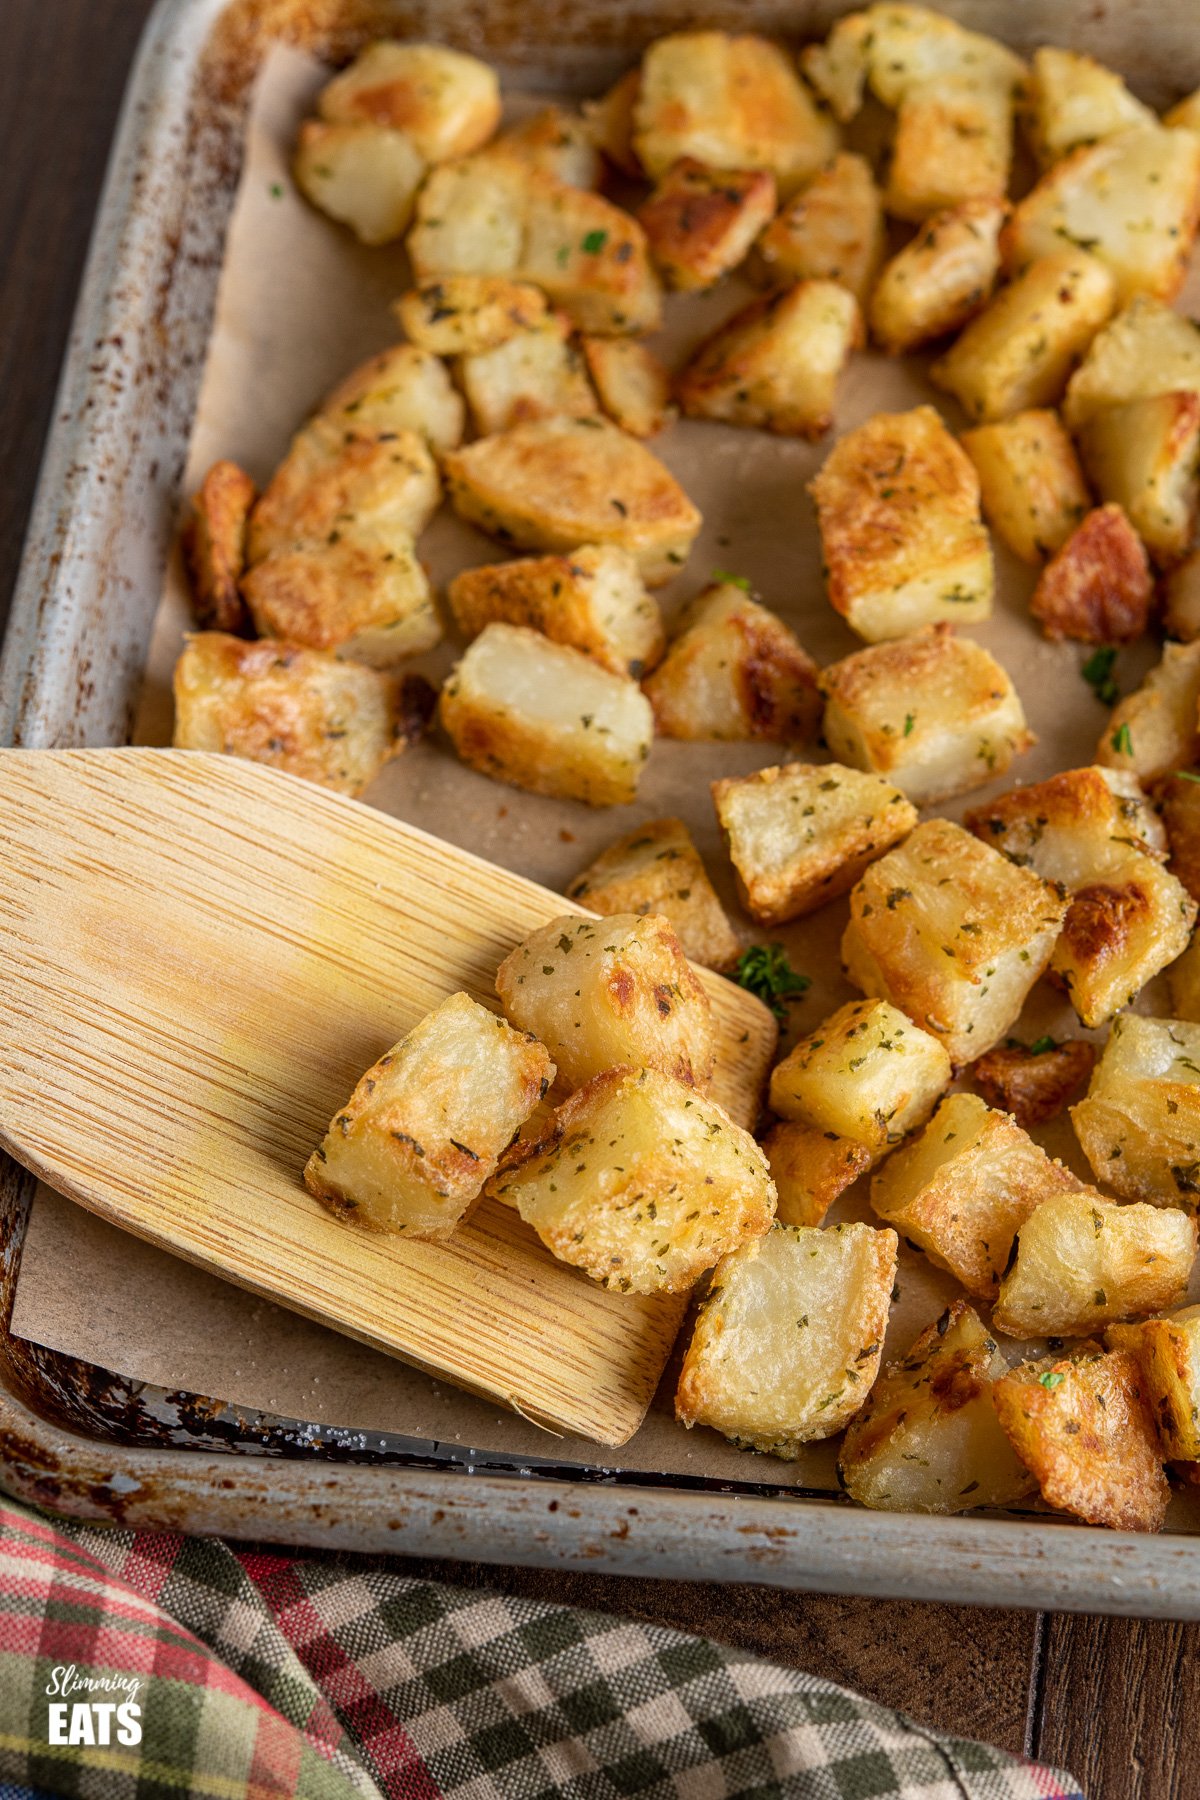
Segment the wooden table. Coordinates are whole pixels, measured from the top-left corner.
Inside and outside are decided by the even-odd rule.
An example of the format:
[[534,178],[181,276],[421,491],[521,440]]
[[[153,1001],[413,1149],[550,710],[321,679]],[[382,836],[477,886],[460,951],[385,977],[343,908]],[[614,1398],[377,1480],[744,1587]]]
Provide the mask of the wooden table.
[[[979,1737],[1071,1767],[1091,1800],[1194,1800],[1200,1793],[1200,1627],[804,1595],[753,1587],[724,1587],[431,1563],[419,1571],[458,1582],[491,1585],[698,1631],[848,1684],[938,1727]],[[5,47],[0,66],[0,119],[5,122],[6,157],[0,179],[0,410],[0,618],[7,609],[92,217],[125,77],[150,0],[4,0]]]

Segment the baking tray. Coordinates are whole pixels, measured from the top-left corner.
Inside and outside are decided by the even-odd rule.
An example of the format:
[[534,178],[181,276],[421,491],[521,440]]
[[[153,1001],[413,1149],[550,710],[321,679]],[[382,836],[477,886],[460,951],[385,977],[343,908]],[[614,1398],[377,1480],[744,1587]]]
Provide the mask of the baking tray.
[[[1149,1539],[1042,1519],[939,1519],[872,1513],[763,1483],[637,1478],[393,1437],[248,1414],[214,1399],[151,1388],[16,1338],[7,1330],[32,1182],[8,1162],[0,1170],[0,1446],[4,1484],[15,1494],[71,1516],[317,1547],[604,1569],[653,1576],[765,1582],[820,1590],[1181,1617],[1200,1617],[1200,1540],[1176,1534]],[[129,86],[99,213],[0,669],[1,741],[29,747],[120,743],[128,737],[168,548],[238,173],[248,88],[266,48],[280,37],[337,58],[380,32],[452,41],[520,72],[523,86],[596,93],[658,32],[698,21],[676,0],[560,5],[554,0],[429,0],[428,5],[345,0],[162,0],[149,22]],[[1078,45],[1120,66],[1147,97],[1161,104],[1200,81],[1200,51],[1189,4],[1104,7],[968,0],[944,9],[1027,50],[1043,39]],[[706,10],[704,23],[809,37],[844,7],[729,0]]]

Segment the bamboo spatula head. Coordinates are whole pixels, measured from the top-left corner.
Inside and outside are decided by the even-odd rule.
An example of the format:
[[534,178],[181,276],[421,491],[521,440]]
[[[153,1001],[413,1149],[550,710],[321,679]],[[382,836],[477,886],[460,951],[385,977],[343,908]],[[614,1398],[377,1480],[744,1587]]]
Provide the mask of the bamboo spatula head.
[[[557,1429],[618,1445],[635,1431],[655,1390],[681,1318],[682,1300],[610,1294],[553,1258],[512,1212],[488,1200],[446,1244],[412,1242],[355,1229],[332,1218],[302,1187],[302,1166],[361,1073],[425,1013],[459,988],[494,1006],[496,965],[527,933],[568,909],[562,897],[359,804],[264,767],[203,753],[127,749],[0,752],[0,1142],[18,1161],[84,1207],[200,1266]],[[713,1095],[742,1123],[752,1123],[776,1031],[761,1003],[721,978],[706,974],[721,1043]]]

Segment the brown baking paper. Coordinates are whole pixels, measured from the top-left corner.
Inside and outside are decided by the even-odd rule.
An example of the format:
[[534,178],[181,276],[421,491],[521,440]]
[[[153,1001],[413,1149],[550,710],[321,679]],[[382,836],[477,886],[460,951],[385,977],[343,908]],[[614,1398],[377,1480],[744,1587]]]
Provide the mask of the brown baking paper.
[[[560,1460],[597,1461],[596,1446],[548,1432],[174,1259],[41,1190],[33,1206],[16,1296],[13,1332],[137,1380],[291,1418]],[[184,486],[191,493],[212,461],[229,456],[265,482],[301,421],[348,369],[398,336],[388,305],[409,283],[401,249],[368,250],[306,206],[289,179],[288,146],[325,73],[308,55],[278,47],[266,61],[257,90]],[[745,941],[763,937],[739,909],[709,796],[709,781],[782,760],[780,747],[656,742],[636,804],[604,810],[528,795],[466,770],[437,735],[386,769],[367,795],[373,805],[558,890],[607,843],[642,821],[673,813],[686,820]],[[745,576],[823,665],[859,646],[824,598],[815,515],[805,491],[831,440],[815,445],[712,424],[679,422],[652,444],[702,510],[706,524],[685,572],[661,595],[668,616],[719,568]],[[1079,675],[1080,649],[1046,644],[1029,621],[1027,605],[1034,577],[998,543],[996,616],[972,631],[1011,672],[1040,743],[1002,780],[940,810],[952,815],[1011,784],[1090,762],[1106,716]],[[603,1453],[604,1466],[834,1490],[834,1450],[813,1445],[794,1466],[739,1452],[705,1429],[686,1434],[670,1417],[671,1367],[653,1410],[628,1446]],[[843,432],[876,412],[933,401],[957,430],[964,420],[928,383],[920,358],[854,357],[838,392],[837,429]],[[853,993],[839,973],[838,946],[847,911],[845,899],[776,934],[813,986],[794,1012],[794,1028],[806,1031]],[[136,741],[171,741],[170,675],[191,617],[178,563],[169,572],[152,642]],[[957,1286],[904,1246],[888,1341],[891,1355],[940,1312]],[[705,297],[672,297],[659,349],[673,367],[751,291],[734,279]],[[444,509],[421,540],[420,551],[439,587],[459,568],[501,557],[501,548]],[[1047,1031],[1079,1035],[1070,1010],[1044,984],[1035,992],[1019,1029],[1028,1040]],[[1089,1173],[1064,1119],[1037,1135],[1083,1176]],[[439,681],[458,653],[451,638],[412,665]],[[1150,644],[1122,653],[1120,675],[1131,686],[1155,655]],[[830,1218],[872,1218],[861,1185],[839,1202]],[[1166,1010],[1160,987],[1142,996],[1143,1010]],[[534,103],[514,96],[514,115]]]

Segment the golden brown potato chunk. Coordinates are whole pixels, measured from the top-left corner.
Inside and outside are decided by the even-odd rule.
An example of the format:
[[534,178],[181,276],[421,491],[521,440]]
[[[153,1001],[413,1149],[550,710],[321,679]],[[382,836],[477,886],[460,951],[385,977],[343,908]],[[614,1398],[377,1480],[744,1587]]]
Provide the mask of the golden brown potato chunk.
[[1063,411],[1066,425],[1075,432],[1097,411],[1112,406],[1177,391],[1200,392],[1200,337],[1190,320],[1150,296],[1138,295],[1099,331],[1070,381]]
[[902,413],[877,415],[839,439],[808,489],[816,503],[829,601],[859,635],[872,643],[895,638],[941,620],[967,624],[990,617],[994,592],[991,547],[981,519],[979,482],[971,462],[930,405]]
[[776,194],[774,178],[767,170],[714,168],[687,156],[667,169],[637,213],[648,240],[652,255],[670,287],[680,290],[704,290],[740,264],[775,211]]
[[690,740],[800,742],[816,735],[822,708],[815,664],[783,621],[756,601],[735,581],[717,581],[705,589],[686,609],[664,659],[644,683],[660,735]]
[[955,1275],[970,1294],[990,1304],[994,1299],[1018,1230],[1034,1210],[1052,1196],[1081,1190],[1082,1184],[1061,1164],[1053,1160],[1006,1113],[993,1110],[977,1095],[961,1092],[946,1097],[921,1135],[892,1155],[871,1183],[871,1205],[880,1218],[924,1251],[933,1263]]
[[869,867],[853,892],[842,952],[849,978],[865,993],[887,999],[943,1042],[955,1065],[972,1061],[994,1046],[1013,1025],[1034,982],[1046,968],[1066,910],[1066,901],[1054,888],[947,820],[930,820],[918,826],[908,839]]
[[1011,1506],[1033,1491],[1035,1484],[1002,1432],[992,1400],[992,1383],[1006,1372],[1006,1364],[976,1313],[965,1301],[956,1300],[944,1314],[920,1333],[903,1358],[886,1366],[862,1411],[850,1422],[838,1467],[846,1491],[862,1505],[884,1510],[954,1514],[985,1506]]
[[461,991],[441,1003],[366,1072],[304,1169],[305,1183],[337,1216],[374,1229],[434,1240],[449,1237],[476,1202],[504,1150],[549,1089],[555,1066],[543,1047]]
[[661,658],[665,637],[659,607],[647,593],[631,553],[613,546],[583,545],[569,555],[522,559],[465,570],[452,580],[446,592],[458,629],[470,640],[493,621],[532,627],[556,642],[574,646],[614,674],[638,678]]
[[1194,550],[1167,573],[1163,584],[1164,612],[1163,624],[1168,636],[1189,643],[1200,637],[1200,550]]
[[1139,688],[1119,700],[1101,737],[1096,754],[1097,764],[1135,774],[1146,785],[1152,785],[1164,776],[1195,764],[1200,743],[1197,731],[1197,709],[1200,702],[1200,641],[1188,644],[1164,643],[1161,661],[1149,671]]
[[1060,549],[1091,507],[1091,497],[1070,436],[1053,410],[1033,409],[965,432],[960,441],[974,464],[979,478],[983,509],[992,528],[1022,561],[1038,564]]
[[1198,909],[1179,881],[1152,858],[1137,852],[1099,878],[1075,890],[1051,963],[1052,972],[1065,985],[1082,1024],[1097,1027],[1134,1000],[1143,986],[1185,950]]
[[671,923],[665,916],[625,913],[598,920],[567,914],[531,934],[500,964],[495,983],[504,1009],[513,1022],[545,1043],[556,1062],[561,1080],[574,1089],[616,1065],[654,1069],[700,1091],[707,1087],[715,1062],[715,1029],[707,993],[687,961]]
[[1133,641],[1147,630],[1153,598],[1153,581],[1145,548],[1120,505],[1108,504],[1090,511],[1042,570],[1029,609],[1050,641],[1073,640],[1097,645]]
[[853,120],[861,109],[869,66],[869,51],[874,35],[871,17],[866,11],[846,13],[834,22],[825,41],[805,45],[800,54],[800,63],[806,77],[838,122],[844,124]]
[[1157,794],[1169,847],[1169,867],[1194,900],[1200,900],[1200,782],[1190,770],[1166,775],[1160,783]]
[[881,197],[868,161],[857,154],[841,153],[822,169],[776,216],[759,239],[758,249],[771,278],[832,280],[848,288],[864,309],[885,251],[886,240]]
[[554,419],[523,425],[452,452],[444,462],[449,496],[460,515],[511,545],[568,552],[581,544],[615,544],[633,553],[648,585],[657,586],[671,579],[685,561],[701,525],[701,516],[666,467],[634,438],[603,422]]
[[606,917],[614,914],[659,915],[669,920],[688,959],[714,969],[727,970],[737,961],[741,946],[721,906],[693,840],[682,820],[671,818],[647,822],[616,840],[570,883],[565,894]]
[[1097,1177],[1124,1197],[1195,1210],[1200,1192],[1200,1024],[1126,1014],[1115,1020],[1085,1098],[1072,1108],[1072,1119],[1077,1137]]
[[441,495],[437,467],[424,439],[412,430],[390,428],[359,433],[327,416],[318,415],[298,433],[249,517],[248,562],[252,567],[273,553],[287,553],[299,548],[331,547],[371,528],[403,533],[415,540],[433,515]]
[[1012,98],[1006,87],[989,87],[969,78],[943,77],[912,85],[900,100],[885,195],[887,210],[896,217],[917,222],[969,201],[1002,199],[1007,189],[1012,149]]
[[971,1067],[971,1078],[988,1104],[1012,1115],[1020,1126],[1027,1129],[1060,1114],[1071,1095],[1089,1078],[1095,1059],[1095,1049],[1087,1040],[1073,1039],[1060,1043],[1040,1041],[1031,1047],[1015,1044],[990,1050]]
[[200,488],[192,498],[189,516],[182,530],[182,548],[196,620],[202,629],[241,634],[249,627],[249,616],[238,585],[245,566],[247,521],[258,492],[251,477],[231,461],[218,461],[207,471]]
[[708,1425],[741,1446],[794,1461],[804,1443],[834,1435],[863,1404],[878,1371],[896,1266],[896,1234],[856,1223],[818,1229],[776,1225],[762,1240],[728,1256],[717,1268],[688,1345],[676,1394],[676,1416],[685,1426]]
[[489,147],[489,154],[510,157],[567,185],[583,189],[596,189],[601,183],[602,161],[587,120],[583,116],[558,105],[548,105],[500,134]]
[[633,146],[634,113],[640,89],[641,77],[640,66],[635,66],[625,72],[599,100],[583,102],[582,110],[594,142],[615,169],[636,179],[644,174]]
[[964,814],[964,823],[979,838],[1046,879],[1076,889],[1126,863],[1132,851],[1162,859],[1167,846],[1162,824],[1136,778],[1122,771],[1093,767],[1065,771],[1039,783],[1014,789]]
[[852,350],[863,342],[863,326],[857,302],[849,291],[832,282],[807,281],[750,303],[702,344],[677,380],[677,395],[684,415],[804,437],[819,437],[832,423],[837,381]]
[[935,214],[884,267],[872,292],[869,316],[872,335],[889,353],[898,354],[963,327],[987,302],[1000,268],[999,233],[1008,209],[1002,199],[981,199]]
[[865,1145],[807,1125],[787,1121],[774,1124],[760,1142],[777,1188],[777,1218],[781,1224],[793,1226],[819,1226],[834,1201],[871,1167],[872,1153]]
[[275,641],[253,643],[215,632],[192,636],[175,666],[175,748],[217,751],[272,765],[345,794],[357,795],[390,759],[423,736],[434,704],[432,689],[418,677],[404,680],[304,648]]
[[495,347],[458,358],[457,373],[477,435],[484,436],[503,431],[521,422],[553,417],[584,418],[598,413],[598,405],[580,351],[570,339],[570,328],[564,316],[555,314]]
[[243,578],[242,589],[258,632],[382,669],[431,648],[442,635],[427,577],[406,531],[375,527],[357,527],[333,534],[333,542],[302,544],[291,550],[279,549],[255,564]]
[[604,412],[623,430],[638,438],[653,437],[673,420],[676,412],[671,402],[671,378],[665,367],[650,349],[638,340],[628,337],[587,337],[581,342],[587,370]]
[[327,396],[317,417],[330,442],[334,442],[329,426],[342,433],[343,443],[377,440],[385,445],[398,441],[392,434],[412,433],[421,438],[438,454],[454,447],[461,441],[464,425],[464,404],[440,358],[412,344],[400,343],[383,350],[356,367]]
[[767,1165],[755,1141],[716,1104],[656,1069],[616,1067],[597,1075],[559,1107],[543,1136],[514,1146],[493,1181],[497,1195],[513,1205],[556,1257],[581,1269],[607,1288],[640,1293],[682,1293],[726,1254],[758,1239],[771,1226],[776,1196]]
[[316,103],[322,119],[337,123],[369,122],[403,132],[426,162],[439,162],[471,153],[491,136],[500,119],[500,90],[496,71],[480,60],[440,45],[378,40],[368,45],[349,66],[323,87]]
[[1109,1327],[1104,1336],[1107,1348],[1131,1354],[1138,1364],[1144,1388],[1164,1452],[1169,1458],[1192,1462],[1200,1459],[1200,1306],[1188,1306],[1166,1317]]
[[1026,94],[1027,124],[1042,166],[1049,167],[1081,145],[1092,145],[1132,126],[1156,126],[1158,122],[1153,112],[1134,97],[1120,77],[1086,54],[1043,45],[1033,53],[1031,77]]
[[397,240],[408,228],[427,165],[405,133],[372,122],[331,123],[309,119],[301,124],[292,169],[296,184],[314,207],[339,223],[347,225],[365,245],[376,246]]
[[1189,390],[1138,399],[1094,412],[1079,429],[1080,450],[1089,476],[1104,500],[1121,505],[1159,566],[1170,566],[1186,552],[1192,540],[1198,505],[1197,463],[1200,458],[1200,395]]
[[1126,1351],[1102,1353],[1097,1343],[1078,1345],[1070,1355],[1055,1355],[1021,1365],[995,1383],[994,1398],[997,1416],[1016,1453],[1030,1469],[1047,1504],[1094,1524],[1122,1530],[1159,1531],[1165,1517],[1170,1492],[1138,1362]]
[[541,323],[547,317],[547,301],[539,288],[500,276],[454,275],[426,282],[403,295],[394,305],[394,311],[407,337],[419,348],[442,357],[473,354],[495,348],[512,337]]
[[917,811],[899,790],[883,778],[837,764],[809,765],[796,763],[767,768],[742,777],[713,782],[714,803],[746,908],[759,923],[774,925],[808,913],[852,887],[871,860],[887,851],[917,824]]

